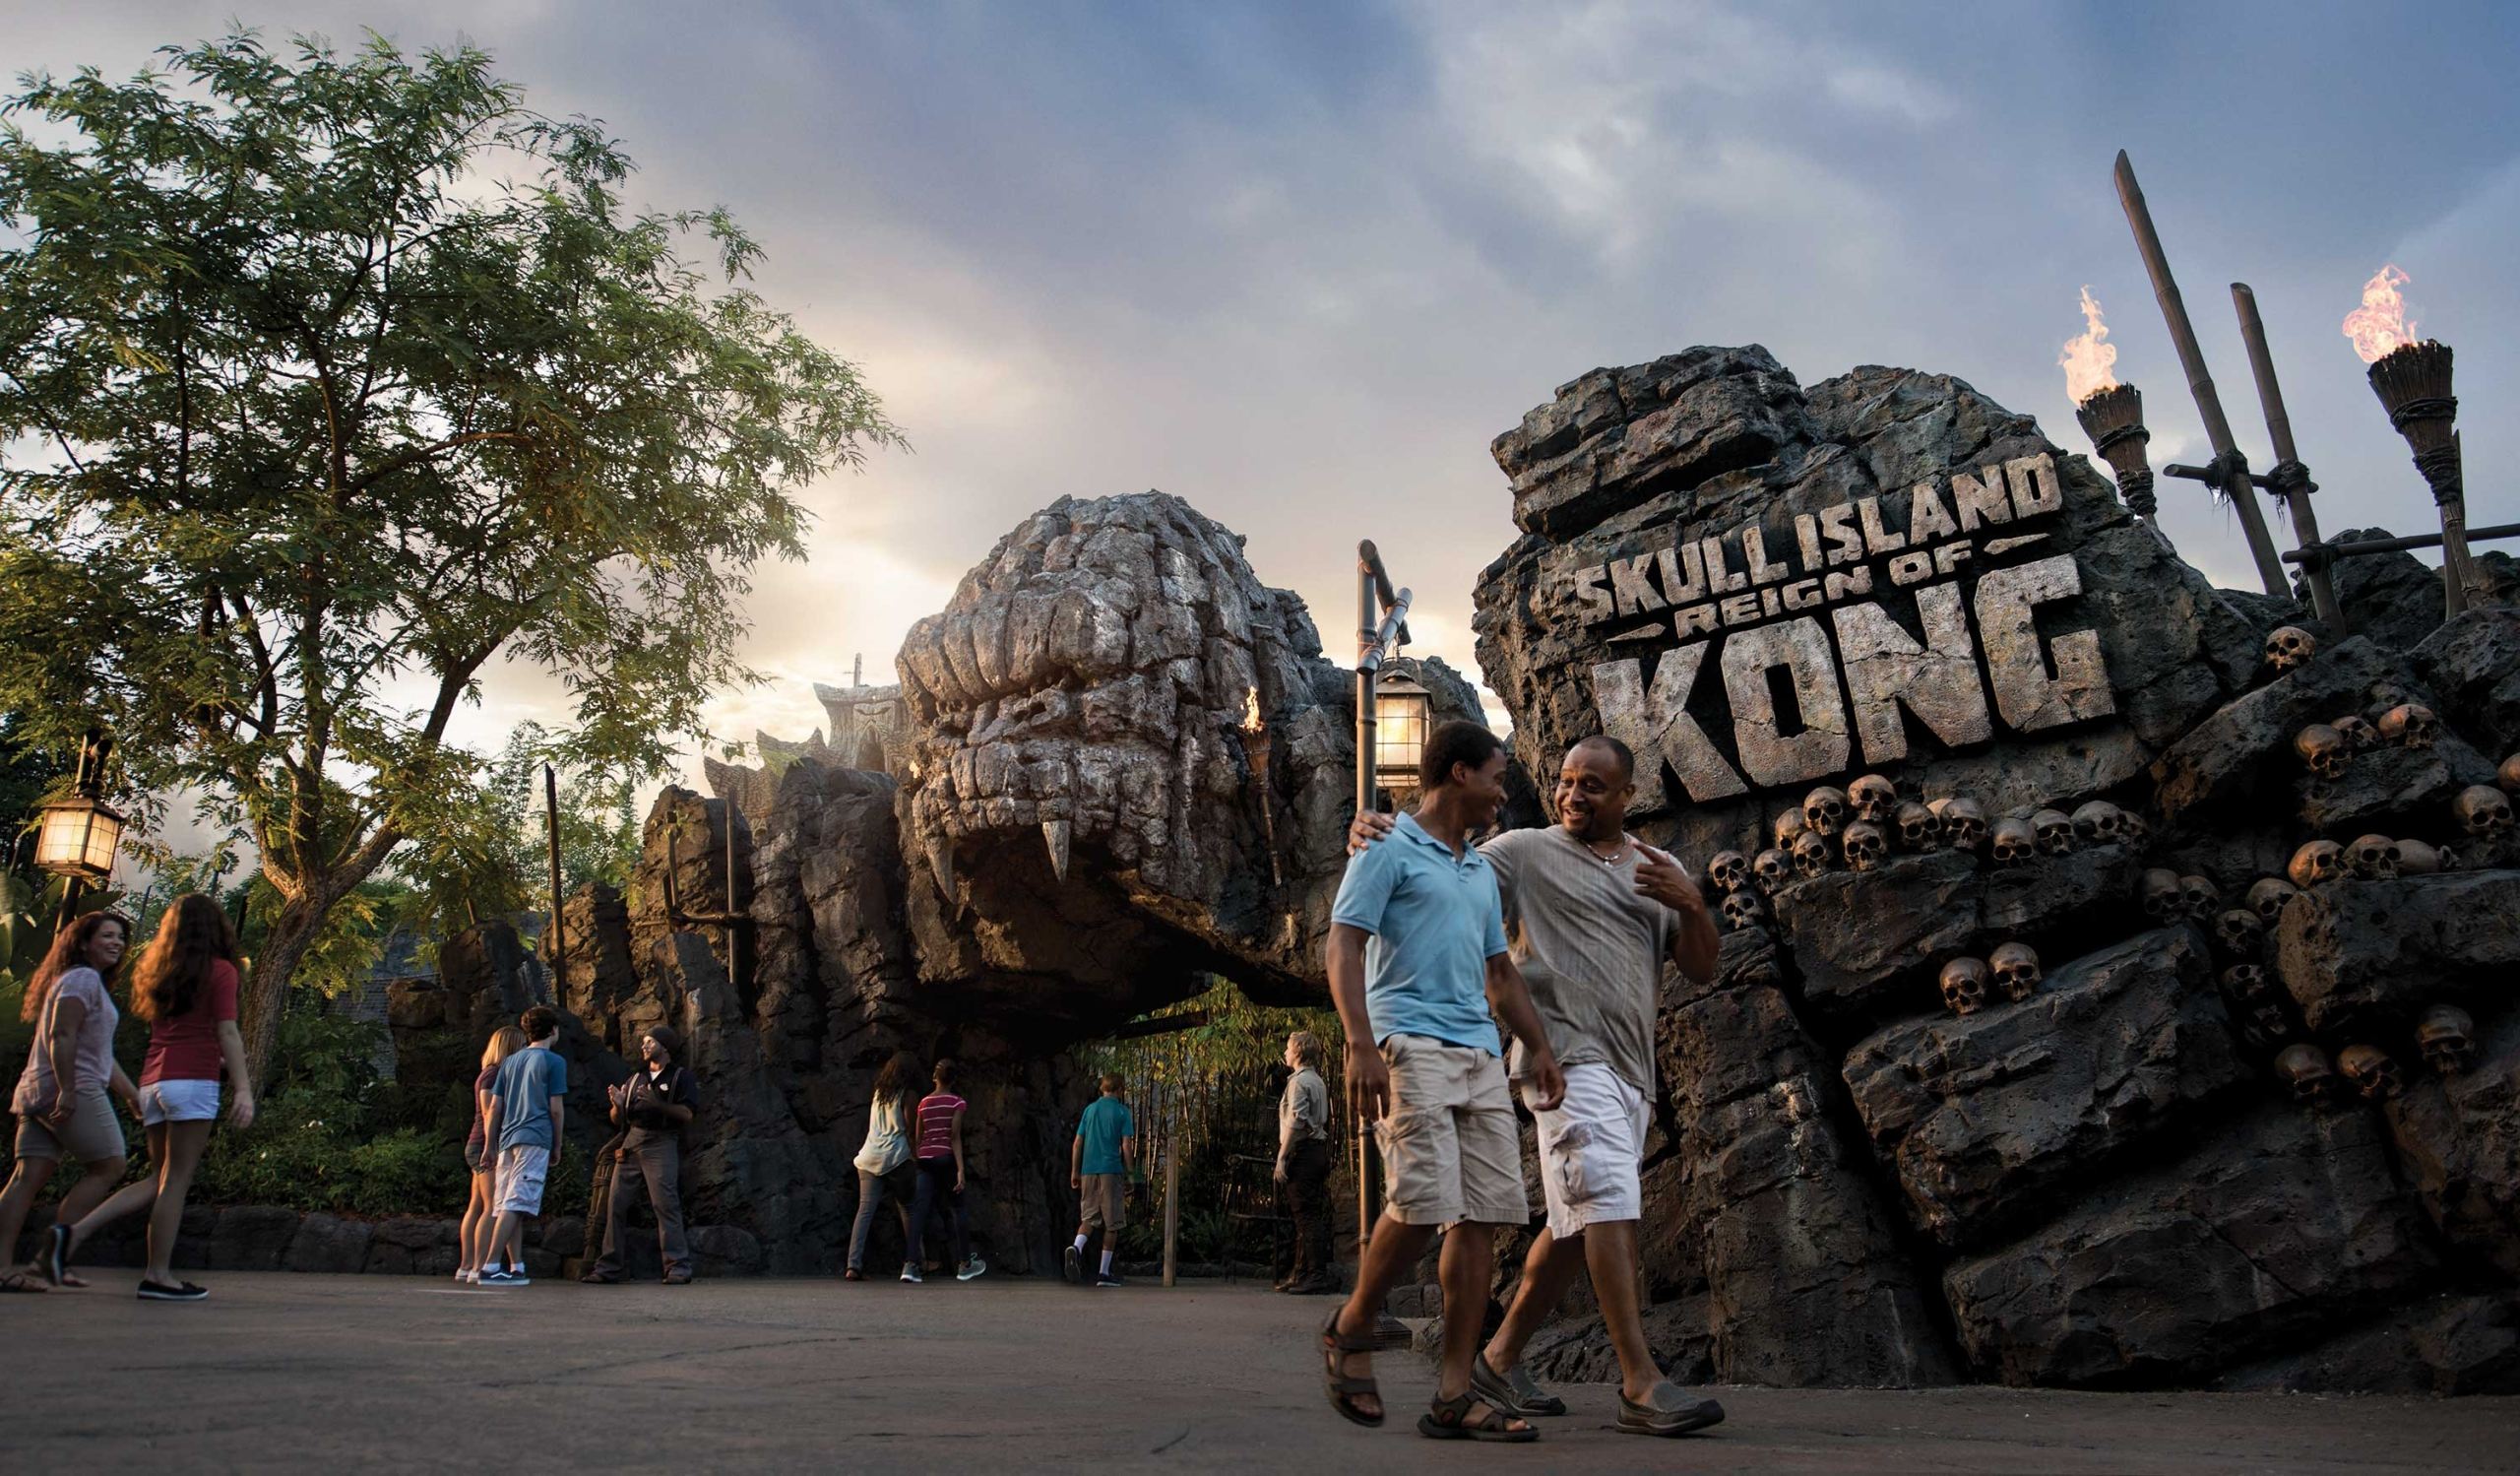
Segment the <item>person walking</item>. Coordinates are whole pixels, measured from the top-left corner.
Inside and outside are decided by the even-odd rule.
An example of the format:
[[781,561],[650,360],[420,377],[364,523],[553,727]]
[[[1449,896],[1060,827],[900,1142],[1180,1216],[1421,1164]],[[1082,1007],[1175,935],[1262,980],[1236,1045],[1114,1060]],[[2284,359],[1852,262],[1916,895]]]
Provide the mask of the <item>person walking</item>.
[[968,1103],[952,1091],[957,1069],[951,1059],[939,1059],[932,1070],[933,1091],[921,1099],[916,1108],[916,1184],[901,1281],[921,1283],[925,1233],[929,1215],[942,1203],[948,1216],[956,1279],[967,1281],[985,1273],[986,1263],[969,1251],[968,1216],[964,1199],[967,1178],[962,1124]]
[[1330,1213],[1328,1185],[1332,1167],[1329,1139],[1329,1092],[1320,1072],[1325,1053],[1320,1040],[1309,1031],[1295,1031],[1288,1038],[1284,1059],[1292,1071],[1279,1108],[1279,1146],[1273,1172],[1282,1212],[1292,1224],[1291,1262],[1274,1290],[1296,1295],[1322,1294],[1335,1290],[1330,1274]]
[[645,1068],[609,1090],[611,1122],[626,1132],[613,1164],[600,1258],[580,1280],[598,1285],[620,1281],[631,1189],[642,1183],[657,1219],[664,1285],[685,1285],[694,1279],[679,1197],[680,1134],[696,1115],[697,1083],[688,1069],[673,1063],[680,1038],[662,1023],[645,1032],[639,1045]]
[[187,892],[173,900],[132,971],[131,1013],[153,1027],[137,1094],[153,1174],[121,1188],[74,1221],[57,1220],[51,1230],[43,1270],[56,1286],[70,1281],[69,1262],[94,1231],[144,1207],[148,1210],[147,1262],[137,1295],[145,1301],[195,1302],[210,1295],[205,1288],[175,1277],[171,1264],[188,1189],[220,1111],[222,1077],[233,1089],[228,1122],[239,1130],[250,1126],[257,1110],[237,1022],[240,980],[234,935],[225,912],[208,895]]
[[[493,1078],[485,1111],[485,1133],[495,1167],[492,1204],[496,1215],[479,1286],[514,1288],[531,1285],[523,1257],[523,1221],[538,1214],[547,1175],[562,1146],[567,1072],[566,1061],[552,1049],[559,1029],[559,1014],[549,1006],[536,1005],[524,1010],[519,1022],[528,1044],[501,1062]],[[493,1257],[503,1262],[504,1268],[487,1266]]]
[[1325,1391],[1337,1413],[1358,1424],[1381,1425],[1385,1411],[1370,1367],[1387,1292],[1445,1228],[1439,1263],[1444,1312],[1438,1394],[1417,1427],[1427,1438],[1529,1442],[1539,1432],[1505,1404],[1473,1388],[1470,1375],[1493,1265],[1493,1227],[1528,1222],[1515,1119],[1491,1009],[1524,1048],[1527,1100],[1540,1111],[1557,1107],[1565,1087],[1542,1022],[1506,945],[1495,871],[1468,838],[1492,823],[1504,800],[1505,754],[1500,740],[1479,725],[1454,721],[1437,727],[1422,746],[1420,804],[1397,822],[1393,839],[1351,858],[1334,905],[1326,967],[1346,1037],[1345,1075],[1352,1112],[1378,1130],[1386,1164],[1386,1206],[1361,1255],[1355,1288],[1321,1329]]
[[1063,1277],[1072,1282],[1084,1282],[1082,1256],[1092,1235],[1098,1228],[1102,1234],[1099,1272],[1091,1283],[1097,1287],[1117,1287],[1124,1284],[1114,1269],[1117,1237],[1124,1225],[1128,1176],[1134,1165],[1136,1141],[1133,1114],[1122,1099],[1124,1079],[1116,1073],[1105,1073],[1099,1080],[1100,1097],[1084,1110],[1071,1143],[1071,1186],[1080,1197],[1080,1221],[1074,1240],[1063,1255]]
[[459,1283],[478,1284],[496,1213],[492,1200],[495,1164],[486,1135],[489,1089],[500,1063],[526,1044],[522,1030],[512,1025],[498,1027],[486,1044],[472,1093],[474,1111],[464,1152],[472,1187],[460,1228],[460,1264],[454,1276]]
[[[112,1056],[113,1035],[120,1017],[109,988],[126,949],[131,925],[119,913],[90,912],[57,934],[27,985],[21,1018],[35,1025],[27,1062],[13,1091],[11,1110],[18,1117],[14,1168],[0,1196],[0,1257],[12,1258],[32,1205],[65,1157],[81,1164],[82,1176],[57,1205],[56,1220],[74,1221],[104,1200],[125,1172],[127,1144],[113,1106],[117,1098],[138,1118],[139,1093]],[[42,1293],[50,1288],[30,1262],[0,1273],[0,1293]],[[63,1285],[84,1286],[83,1280],[65,1273]]]
[[873,1088],[867,1133],[853,1164],[858,1180],[858,1205],[852,1226],[844,1279],[862,1282],[867,1244],[880,1207],[889,1195],[899,1218],[906,1248],[916,1248],[911,1233],[910,1207],[915,1181],[912,1136],[916,1060],[906,1052],[897,1052],[880,1069]]
[[[1552,792],[1557,824],[1500,834],[1480,847],[1498,878],[1513,952],[1564,1071],[1565,1099],[1552,1109],[1533,1102],[1548,1224],[1529,1251],[1514,1301],[1471,1368],[1480,1394],[1529,1415],[1563,1415],[1566,1403],[1541,1387],[1519,1363],[1524,1349],[1581,1273],[1589,1274],[1622,1374],[1617,1430],[1673,1437],[1723,1420],[1720,1402],[1684,1391],[1665,1379],[1645,1336],[1639,1300],[1641,1169],[1655,1087],[1654,1026],[1661,970],[1666,960],[1702,985],[1712,979],[1720,936],[1700,890],[1676,861],[1627,835],[1624,822],[1635,792],[1633,754],[1616,738],[1594,736],[1570,747]],[[1389,817],[1365,814],[1356,821],[1351,845],[1372,844],[1394,829]]]

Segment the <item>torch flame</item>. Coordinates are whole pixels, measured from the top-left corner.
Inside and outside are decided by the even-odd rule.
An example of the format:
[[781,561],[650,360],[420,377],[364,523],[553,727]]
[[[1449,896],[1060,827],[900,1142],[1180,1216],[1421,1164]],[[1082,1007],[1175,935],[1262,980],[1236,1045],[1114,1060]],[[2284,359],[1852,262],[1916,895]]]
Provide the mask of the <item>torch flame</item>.
[[2086,286],[2081,289],[2080,307],[2086,323],[2086,332],[2066,342],[2058,361],[2066,372],[2069,397],[2077,406],[2096,394],[2118,386],[2110,369],[2117,357],[2117,350],[2106,342],[2108,337],[2101,306]]
[[2353,342],[2355,350],[2364,363],[2374,362],[2387,353],[2415,342],[2415,324],[2405,319],[2405,301],[2398,289],[2410,281],[2408,275],[2392,264],[2386,265],[2362,287],[2362,306],[2345,317],[2340,330]]
[[1265,726],[1262,717],[1256,685],[1247,691],[1245,712],[1242,727],[1246,733],[1257,734],[1263,732]]

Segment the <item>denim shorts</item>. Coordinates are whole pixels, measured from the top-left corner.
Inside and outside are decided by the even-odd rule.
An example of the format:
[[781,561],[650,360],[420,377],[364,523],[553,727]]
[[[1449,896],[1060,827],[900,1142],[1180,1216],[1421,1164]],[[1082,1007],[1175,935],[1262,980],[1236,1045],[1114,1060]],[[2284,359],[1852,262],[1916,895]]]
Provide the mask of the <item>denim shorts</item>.
[[220,1109],[220,1085],[217,1079],[162,1079],[140,1086],[144,1126],[168,1123],[216,1120]]

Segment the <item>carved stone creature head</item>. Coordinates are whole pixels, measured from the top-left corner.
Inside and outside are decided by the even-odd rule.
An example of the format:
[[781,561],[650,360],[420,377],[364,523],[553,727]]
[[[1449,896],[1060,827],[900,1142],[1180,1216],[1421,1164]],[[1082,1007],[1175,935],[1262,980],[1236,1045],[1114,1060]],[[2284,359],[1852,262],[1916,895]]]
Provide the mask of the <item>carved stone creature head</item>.
[[2075,833],[2071,820],[2061,811],[2044,808],[2033,813],[2030,820],[2039,850],[2046,854],[2057,856],[2069,854],[2074,849]]
[[2264,921],[2253,911],[2243,908],[2224,910],[2215,917],[2214,927],[2217,939],[2230,957],[2247,959],[2256,957],[2262,945],[2266,928]]
[[2514,814],[2511,799],[2492,786],[2477,785],[2464,789],[2453,801],[2453,813],[2468,834],[2488,841],[2514,828]]
[[1784,850],[1770,848],[1760,852],[1750,865],[1755,886],[1763,894],[1772,897],[1793,875],[1792,860]]
[[1992,975],[1986,962],[1972,958],[1958,958],[1945,964],[1939,974],[1940,991],[1947,1006],[1957,1014],[1966,1015],[1976,1012],[1986,1003]]
[[2285,1048],[2276,1058],[2276,1070],[2300,1102],[2316,1103],[2330,1096],[2335,1086],[2335,1076],[2326,1054],[2313,1044],[2300,1043]]
[[2398,876],[2401,855],[2399,844],[2387,837],[2375,834],[2367,834],[2358,838],[2347,847],[2347,863],[2352,874],[2361,879],[2389,879]]
[[1771,833],[1775,848],[1791,853],[1797,837],[1809,829],[1808,822],[1799,806],[1780,812],[1774,819]]
[[2110,844],[2126,838],[2126,813],[2113,803],[2096,800],[2079,806],[2072,814],[2071,819],[2076,836],[2085,844]]
[[2334,842],[2321,839],[2308,842],[2298,848],[2288,866],[2288,875],[2297,887],[2304,889],[2336,880],[2347,873],[2343,849]]
[[2252,962],[2234,964],[2223,971],[2220,980],[2225,993],[2232,998],[2252,1006],[2271,999],[2272,982],[2262,965]]
[[2381,740],[2377,729],[2371,722],[2358,714],[2350,714],[2332,720],[2328,725],[2345,738],[2350,750],[2358,752],[2369,750],[2378,746]]
[[1944,844],[1955,850],[1975,852],[1984,844],[1987,836],[1987,823],[1982,806],[1974,800],[1964,796],[1955,796],[1930,802],[1927,807],[1942,820]]
[[2391,709],[2379,720],[2378,729],[2382,739],[2413,750],[2430,749],[2438,739],[2440,729],[2438,718],[2428,707],[2414,703],[2405,703]]
[[1991,855],[1995,864],[2009,866],[2028,861],[2036,855],[2038,848],[2037,836],[2028,819],[2006,818],[1994,823],[1991,833]]
[[2262,877],[2249,887],[2245,895],[2246,904],[2271,929],[2280,919],[2284,906],[2300,893],[2300,888],[2280,877]]
[[1995,986],[2007,999],[2017,1002],[2029,998],[2043,978],[2039,956],[2029,945],[2013,940],[1997,946],[1990,954],[1987,961]]
[[1925,804],[1912,801],[1903,802],[1898,807],[1896,818],[1900,844],[1911,853],[1926,853],[1939,849],[1943,836],[1943,821]]
[[2300,628],[2287,625],[2275,628],[2267,637],[2264,648],[2265,660],[2279,672],[2289,672],[2309,660],[2315,652],[2316,644],[2313,636]]
[[1791,851],[1793,862],[1798,876],[1806,879],[1820,876],[1830,869],[1831,850],[1827,841],[1818,832],[1806,829],[1795,838]]
[[2297,752],[2310,772],[2319,779],[2332,780],[2344,776],[2352,749],[2346,737],[2335,728],[2326,724],[2314,723],[2303,728],[2297,734],[2294,743]]
[[1842,842],[1843,855],[1850,868],[1858,871],[1870,871],[1887,861],[1889,853],[1887,833],[1881,826],[1867,821],[1858,821],[1847,826]]
[[1718,853],[1707,863],[1706,871],[1708,878],[1725,893],[1738,891],[1750,880],[1749,862],[1739,851],[1727,850]]
[[2397,1095],[2404,1087],[2403,1071],[2392,1059],[2376,1047],[2360,1044],[2347,1046],[2337,1057],[2337,1066],[2364,1100],[2376,1103]]
[[1892,781],[1880,775],[1865,775],[1858,778],[1848,788],[1848,799],[1857,818],[1886,828],[1892,823],[1898,802],[1898,793]]
[[1721,902],[1720,911],[1729,929],[1735,931],[1745,931],[1760,926],[1764,913],[1762,901],[1754,891],[1742,890],[1726,893]]
[[1802,803],[1802,813],[1810,828],[1823,837],[1835,837],[1847,821],[1850,807],[1849,796],[1844,792],[1833,787],[1824,786],[1808,792]]
[[2182,915],[2184,903],[2180,877],[2171,869],[2155,867],[2145,871],[2139,883],[2139,896],[2144,913],[2155,920],[2166,922],[2176,920]]
[[2472,1059],[2475,1050],[2473,1021],[2467,1012],[2453,1005],[2442,1004],[2430,1007],[2420,1017],[2416,1032],[2419,1048],[2427,1065],[2437,1074],[2446,1077],[2463,1071]]
[[2506,794],[2520,795],[2520,752],[2515,752],[2501,761],[2496,772],[2496,783]]
[[2395,842],[2398,852],[2397,872],[2401,875],[2429,875],[2448,869],[2444,860],[2448,855],[2446,848],[2437,848],[2426,842],[2412,839],[2403,839]]

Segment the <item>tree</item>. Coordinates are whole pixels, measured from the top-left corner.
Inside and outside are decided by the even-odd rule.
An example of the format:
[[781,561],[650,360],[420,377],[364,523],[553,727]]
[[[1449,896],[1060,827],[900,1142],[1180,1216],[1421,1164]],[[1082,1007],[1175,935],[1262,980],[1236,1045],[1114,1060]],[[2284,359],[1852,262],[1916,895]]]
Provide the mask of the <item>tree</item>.
[[800,484],[901,438],[852,365],[813,344],[745,285],[759,248],[724,212],[632,213],[619,194],[634,165],[596,121],[540,117],[469,46],[410,57],[377,37],[348,54],[303,37],[279,56],[243,32],[178,49],[135,79],[24,77],[0,141],[0,219],[23,243],[0,251],[0,706],[24,715],[23,740],[67,748],[91,722],[118,736],[128,789],[147,797],[192,788],[251,836],[280,905],[247,991],[247,1034],[258,1068],[268,1057],[288,980],[328,912],[408,843],[444,844],[484,824],[479,757],[447,741],[450,721],[496,658],[557,673],[576,706],[559,745],[589,775],[658,771],[716,684],[752,677],[734,656],[748,568],[765,556],[801,557]]

